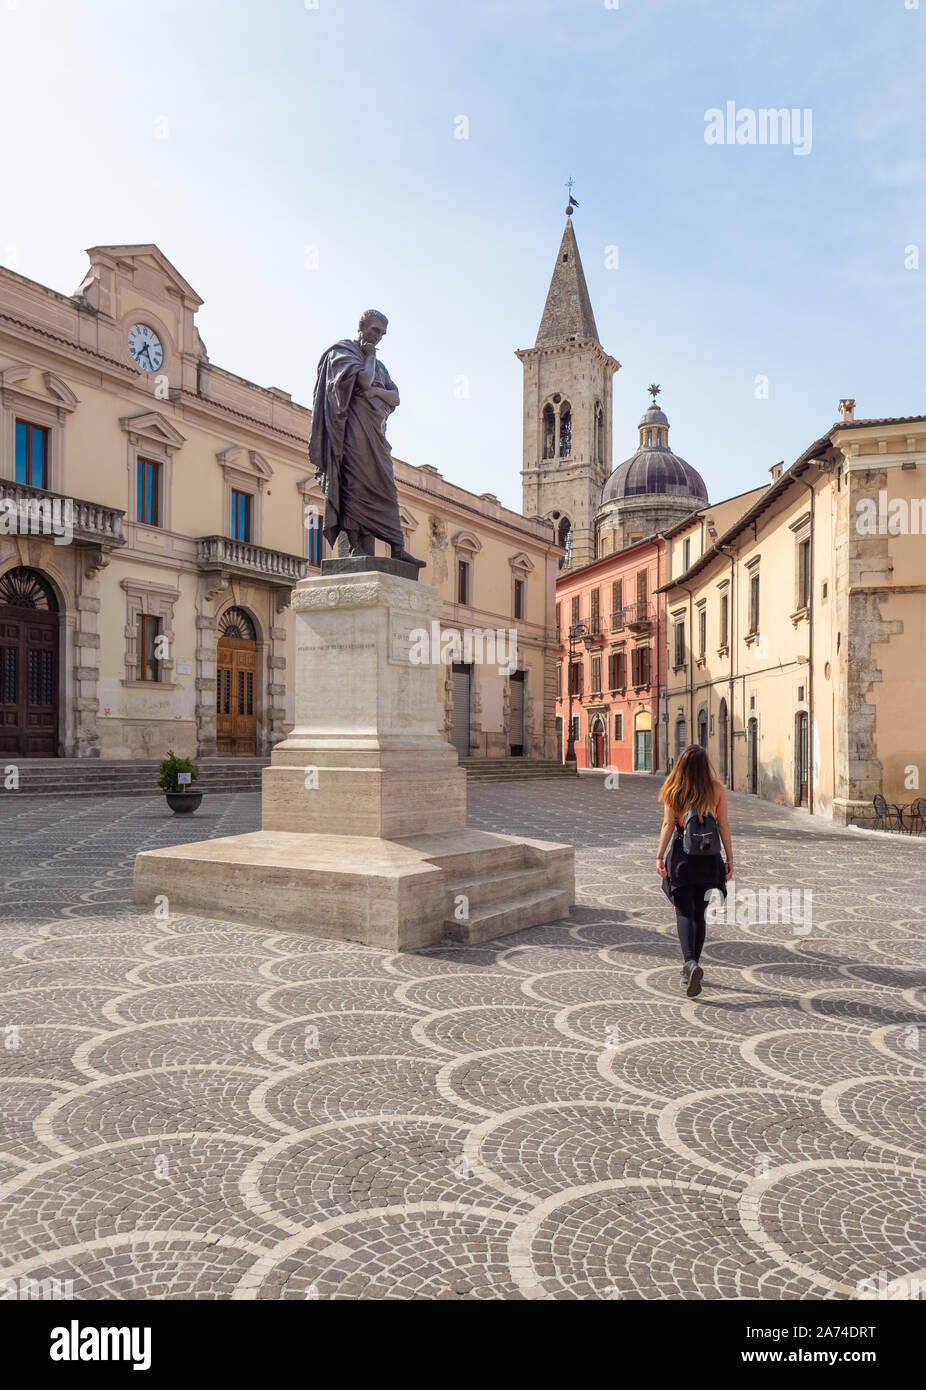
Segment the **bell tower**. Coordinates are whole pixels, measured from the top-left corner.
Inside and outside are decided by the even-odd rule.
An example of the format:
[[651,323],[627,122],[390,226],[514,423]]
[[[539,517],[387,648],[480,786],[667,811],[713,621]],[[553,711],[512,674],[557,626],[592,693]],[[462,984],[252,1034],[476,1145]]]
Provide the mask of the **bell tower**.
[[525,516],[538,516],[553,521],[558,541],[568,549],[564,567],[575,568],[595,559],[595,517],[601,503],[602,488],[611,471],[612,433],[612,377],[621,365],[604,351],[600,343],[572,223],[574,201],[570,195],[566,224],[534,347],[516,351],[523,366],[523,425],[522,510]]

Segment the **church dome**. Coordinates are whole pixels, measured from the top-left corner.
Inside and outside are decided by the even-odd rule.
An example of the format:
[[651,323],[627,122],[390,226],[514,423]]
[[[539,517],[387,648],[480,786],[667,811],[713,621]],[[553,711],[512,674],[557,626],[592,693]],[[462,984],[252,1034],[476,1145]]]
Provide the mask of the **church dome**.
[[661,495],[686,498],[698,503],[707,503],[708,495],[704,481],[696,470],[668,447],[668,419],[654,401],[639,421],[640,444],[636,453],[613,470],[603,488],[602,505],[628,498]]

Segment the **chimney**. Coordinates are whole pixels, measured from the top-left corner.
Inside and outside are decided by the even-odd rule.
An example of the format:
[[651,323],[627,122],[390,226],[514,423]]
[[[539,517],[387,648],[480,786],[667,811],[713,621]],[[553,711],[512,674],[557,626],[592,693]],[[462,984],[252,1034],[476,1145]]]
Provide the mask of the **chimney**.
[[780,478],[784,466],[784,462],[782,459],[770,467],[769,471],[773,482]]
[[839,401],[839,409],[840,419],[842,423],[849,423],[854,421],[855,417],[855,408],[856,402],[854,398],[844,398]]

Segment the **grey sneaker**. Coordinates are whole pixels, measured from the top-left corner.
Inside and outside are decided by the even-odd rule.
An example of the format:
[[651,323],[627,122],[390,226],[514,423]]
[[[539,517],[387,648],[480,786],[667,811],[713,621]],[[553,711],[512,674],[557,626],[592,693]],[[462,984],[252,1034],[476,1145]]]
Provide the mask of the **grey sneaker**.
[[686,992],[688,997],[693,998],[700,994],[701,990],[701,982],[703,978],[703,970],[697,963],[693,963],[688,978],[687,988]]
[[684,961],[680,976],[680,984],[683,989],[687,989],[692,973],[697,963],[692,959]]

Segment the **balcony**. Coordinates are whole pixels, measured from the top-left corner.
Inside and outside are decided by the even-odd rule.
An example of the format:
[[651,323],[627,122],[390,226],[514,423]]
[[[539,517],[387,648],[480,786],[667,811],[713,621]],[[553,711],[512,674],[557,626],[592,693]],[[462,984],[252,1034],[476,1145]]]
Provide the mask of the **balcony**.
[[7,533],[55,537],[67,536],[79,544],[98,547],[107,550],[123,546],[126,542],[123,527],[124,512],[98,503],[72,497],[6,479],[0,481],[0,501],[16,503],[18,516],[14,515],[12,508],[4,508],[9,524]]
[[623,625],[633,630],[645,630],[650,626],[653,620],[653,613],[651,605],[645,601],[641,601],[624,607],[623,612]]
[[220,535],[197,538],[197,564],[201,571],[233,574],[257,580],[265,580],[274,584],[291,587],[306,575],[306,559],[282,552]]

